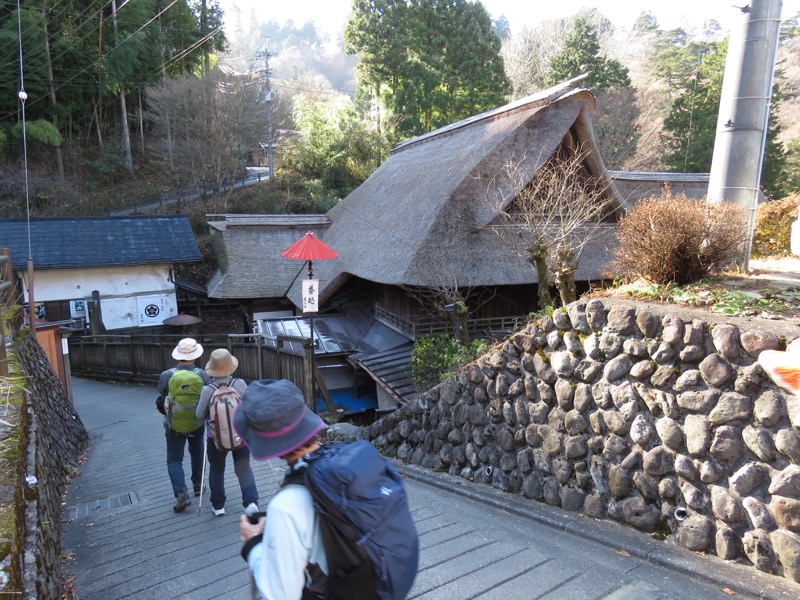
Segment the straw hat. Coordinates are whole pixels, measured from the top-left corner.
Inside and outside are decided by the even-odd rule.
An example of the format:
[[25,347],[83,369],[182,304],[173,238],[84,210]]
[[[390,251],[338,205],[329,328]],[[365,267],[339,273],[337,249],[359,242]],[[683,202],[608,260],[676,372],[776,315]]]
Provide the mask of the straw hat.
[[227,349],[216,349],[211,353],[210,358],[204,369],[209,376],[217,378],[226,377],[232,374],[238,366],[238,359],[231,355]]

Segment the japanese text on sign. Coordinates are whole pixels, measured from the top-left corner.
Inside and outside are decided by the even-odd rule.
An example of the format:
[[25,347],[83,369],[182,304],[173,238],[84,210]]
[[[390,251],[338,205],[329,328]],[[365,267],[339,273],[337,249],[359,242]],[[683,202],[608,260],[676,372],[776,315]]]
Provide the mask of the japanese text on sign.
[[309,280],[307,279],[302,281],[302,308],[303,312],[318,312],[318,280]]

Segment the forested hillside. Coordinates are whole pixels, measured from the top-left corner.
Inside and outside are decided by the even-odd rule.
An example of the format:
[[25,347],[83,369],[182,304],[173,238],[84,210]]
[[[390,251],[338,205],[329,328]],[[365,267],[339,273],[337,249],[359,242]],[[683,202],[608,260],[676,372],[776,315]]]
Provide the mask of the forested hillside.
[[[240,20],[226,39],[218,0],[27,0],[19,11],[17,0],[0,2],[0,216],[100,214],[175,197],[192,190],[207,190],[197,204],[199,223],[207,212],[324,212],[363,181],[398,142],[537,91],[590,70],[583,83],[596,94],[595,130],[608,167],[616,169],[708,172],[728,42],[715,22],[707,23],[704,31],[664,30],[650,13],[641,14],[632,30],[619,29],[595,8],[512,35],[504,16],[493,22],[481,3],[465,1],[354,0],[352,17],[340,40],[324,39],[314,25]],[[770,197],[782,198],[800,188],[800,45],[796,18],[784,18],[762,186]],[[273,183],[233,194],[213,193],[242,175],[247,164],[274,165]]]

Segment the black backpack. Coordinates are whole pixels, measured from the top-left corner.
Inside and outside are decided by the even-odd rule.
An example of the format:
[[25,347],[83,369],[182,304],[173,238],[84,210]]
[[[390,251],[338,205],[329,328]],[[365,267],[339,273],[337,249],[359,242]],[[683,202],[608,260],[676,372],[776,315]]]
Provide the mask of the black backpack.
[[400,476],[391,464],[366,440],[356,442],[327,444],[297,463],[295,470],[286,477],[284,484],[302,484],[310,491],[318,517],[329,569],[327,580],[328,600],[403,600],[412,586],[417,572],[419,548],[417,532],[408,507],[407,498]]

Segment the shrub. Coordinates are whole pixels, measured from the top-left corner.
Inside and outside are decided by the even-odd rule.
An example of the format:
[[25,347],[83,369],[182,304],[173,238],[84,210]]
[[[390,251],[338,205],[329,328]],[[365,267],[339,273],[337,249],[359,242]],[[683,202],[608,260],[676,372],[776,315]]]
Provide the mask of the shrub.
[[800,196],[794,196],[779,200],[773,200],[759,204],[757,208],[753,242],[753,256],[761,256],[784,255],[790,251],[791,226],[798,216],[798,207],[800,203]]
[[433,387],[450,377],[461,368],[485,352],[487,344],[481,340],[474,340],[469,347],[464,346],[451,336],[443,334],[437,335],[422,336],[415,341],[410,362],[412,381],[418,391],[424,391]]
[[742,249],[746,234],[747,220],[746,211],[737,205],[725,202],[717,203],[688,199],[684,194],[674,195],[668,190],[659,198],[649,198],[640,202],[620,220],[618,231],[618,244],[615,254],[616,264],[625,274],[643,277],[657,284],[674,283],[680,285],[695,282],[732,263]]

